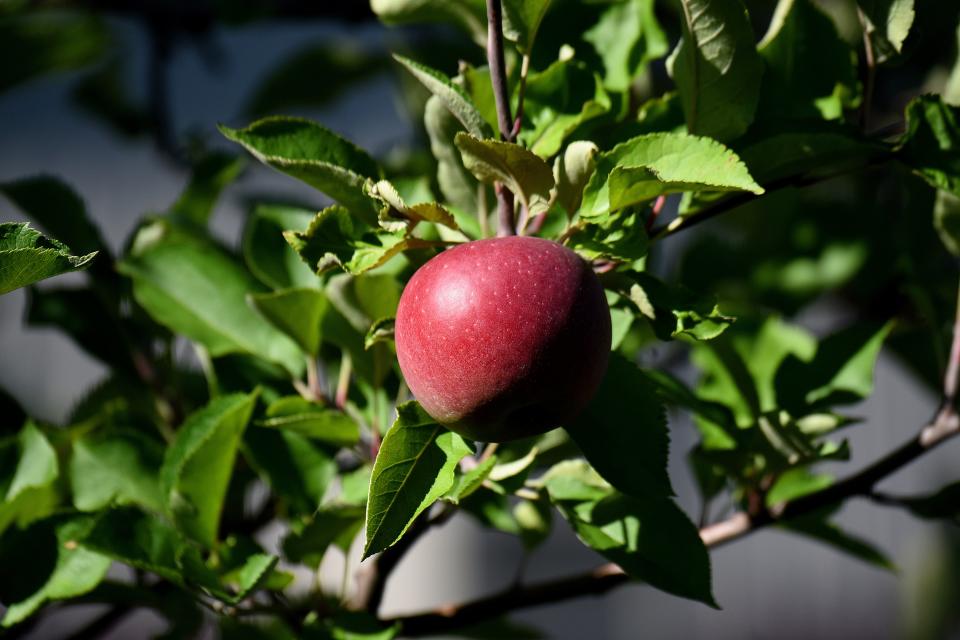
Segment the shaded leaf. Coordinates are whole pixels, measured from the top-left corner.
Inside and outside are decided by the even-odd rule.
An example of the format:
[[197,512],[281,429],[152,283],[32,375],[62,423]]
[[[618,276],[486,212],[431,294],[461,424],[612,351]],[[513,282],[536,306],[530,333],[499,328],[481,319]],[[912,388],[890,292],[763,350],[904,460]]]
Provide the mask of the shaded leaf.
[[551,3],[551,0],[503,0],[503,33],[506,38],[516,43],[521,53],[530,54],[540,25]]
[[[137,248],[118,265],[120,272],[132,278],[134,297],[156,321],[173,331],[203,345],[213,357],[234,353],[248,353],[280,365],[297,376],[303,369],[302,357],[296,344],[267,321],[247,304],[246,295],[260,288],[243,268],[216,246],[195,240],[161,226],[159,230],[160,236],[142,248]],[[137,237],[151,237],[156,229],[147,226]]]
[[949,106],[936,96],[926,95],[913,99],[906,108],[907,130],[898,147],[898,158],[934,187],[948,191],[960,197],[960,107]]
[[865,540],[847,533],[834,524],[827,521],[818,515],[790,521],[783,526],[789,530],[807,536],[830,546],[841,552],[861,560],[876,567],[893,571],[895,567],[891,560],[881,551]]
[[[110,564],[110,559],[100,554],[79,546],[78,542],[93,525],[92,519],[84,516],[55,516],[33,524],[27,529],[8,532],[0,543],[0,582],[6,586],[0,593],[6,608],[2,621],[2,627],[10,627],[29,617],[48,601],[70,599],[84,594],[95,588],[105,576]],[[53,558],[38,561],[40,554]]]
[[265,419],[257,421],[258,426],[292,432],[339,447],[350,446],[357,443],[360,436],[359,427],[355,421],[344,412],[324,407],[306,400],[298,396],[289,396],[278,399],[269,405]]
[[469,33],[477,43],[483,43],[486,33],[486,19],[484,2],[480,0],[371,0],[370,5],[371,9],[383,23],[390,25],[396,25],[416,23],[449,23],[459,26]]
[[278,205],[257,205],[248,216],[242,243],[243,257],[250,272],[266,285],[274,289],[284,289],[296,287],[317,287],[319,282],[314,272],[299,257],[282,236],[285,230],[298,230],[305,229],[316,215],[315,211]]
[[755,40],[747,13],[740,0],[681,0],[684,18],[682,39],[668,60],[668,68],[677,86],[682,101],[688,129],[692,133],[725,141],[735,138],[744,132],[751,124],[759,98],[763,64],[756,50]]
[[249,299],[252,305],[275,327],[294,340],[303,351],[313,357],[318,355],[322,339],[321,329],[324,315],[327,311],[329,303],[323,292],[312,288],[298,288],[260,294],[250,294]]
[[497,462],[496,456],[491,456],[476,464],[473,468],[466,472],[456,476],[454,484],[442,497],[452,503],[457,504],[478,490],[490,474]]
[[395,330],[395,317],[388,317],[376,320],[372,323],[364,339],[364,345],[365,349],[369,349],[375,344],[379,342],[388,342],[394,340]]
[[637,366],[617,353],[612,353],[605,378],[597,394],[582,414],[565,427],[567,431],[580,448],[591,465],[613,486],[630,495],[653,496],[668,496],[673,494],[666,468],[669,442],[664,408],[651,383]]
[[382,441],[372,473],[367,508],[364,559],[391,546],[406,532],[417,516],[453,486],[455,466],[472,451],[463,438],[437,423],[414,402],[407,402],[397,408],[398,418]]
[[[759,105],[756,120],[779,121],[792,119],[827,120],[842,119],[844,109],[855,107],[859,99],[858,79],[855,65],[856,53],[850,45],[840,37],[832,20],[809,0],[781,0],[778,4],[769,28],[758,48],[765,65]],[[792,147],[780,146],[781,151]]]
[[[641,580],[669,593],[701,601],[713,607],[717,606],[712,595],[710,560],[698,531],[689,519],[670,499],[645,496],[631,497],[598,487],[592,491],[585,463],[572,461],[553,468],[547,475],[545,484],[551,499],[583,543],[617,564],[633,578]],[[577,482],[587,479],[580,492],[571,490],[570,480]]]
[[643,258],[647,253],[649,241],[641,213],[635,208],[626,208],[600,218],[596,222],[583,220],[571,228],[566,244],[586,259],[591,261],[600,258],[630,262]]
[[[340,541],[352,540],[363,527],[365,511],[363,505],[325,505],[317,511],[312,520],[299,531],[291,532],[282,542],[284,556],[291,562],[305,564],[314,569],[318,568],[327,549]],[[347,545],[338,545],[343,549]]]
[[257,396],[256,392],[249,395],[233,394],[216,398],[205,407],[187,418],[167,452],[160,473],[162,493],[170,517],[185,534],[208,546],[215,545],[222,507],[242,434],[250,418]]
[[605,68],[604,85],[612,91],[626,91],[650,61],[666,55],[668,48],[666,36],[660,27],[655,16],[653,0],[627,0],[622,2],[611,3],[604,11],[596,25],[584,32],[583,39],[592,44],[602,59]]
[[163,447],[137,431],[124,430],[107,433],[88,433],[74,442],[69,470],[74,506],[81,511],[96,511],[112,504],[134,504],[159,513],[164,511],[165,504],[159,487],[158,474],[163,458]]
[[337,468],[332,455],[306,437],[292,431],[255,428],[246,430],[243,443],[244,456],[255,470],[265,479],[274,495],[278,496],[292,513],[308,517],[316,511],[336,474]]
[[914,21],[914,0],[856,0],[864,19],[864,27],[874,49],[877,63],[881,63],[900,53]]
[[519,140],[535,154],[545,159],[551,157],[560,150],[565,140],[610,111],[612,103],[599,78],[581,60],[557,60],[543,71],[531,73],[527,81],[523,114],[523,125],[519,133]]
[[733,322],[733,318],[724,315],[720,312],[719,305],[713,297],[698,294],[680,285],[669,285],[644,272],[634,272],[629,274],[630,288],[623,292],[636,306],[643,316],[650,321],[658,338],[667,340],[681,336],[685,336],[698,340],[711,340],[723,333]]
[[454,143],[455,134],[464,129],[437,96],[432,96],[427,100],[424,110],[424,123],[430,142],[430,149],[437,162],[437,182],[445,200],[461,210],[471,213],[478,212],[478,197],[488,187],[478,184],[473,176],[464,166],[459,152]]

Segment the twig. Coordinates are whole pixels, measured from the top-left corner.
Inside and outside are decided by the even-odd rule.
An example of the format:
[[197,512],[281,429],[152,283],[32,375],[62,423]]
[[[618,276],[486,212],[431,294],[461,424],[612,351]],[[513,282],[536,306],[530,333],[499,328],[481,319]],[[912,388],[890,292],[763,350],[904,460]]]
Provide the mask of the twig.
[[655,223],[664,206],[666,199],[666,195],[660,195],[655,199],[646,222],[646,230],[649,235]]
[[352,372],[352,362],[351,357],[347,351],[344,351],[342,357],[335,397],[334,402],[336,407],[342,411],[346,405]]
[[529,71],[530,61],[530,54],[524,54],[522,58],[518,91],[516,115],[511,133],[511,139],[516,140],[522,126],[522,121],[524,110],[524,103],[527,79]]
[[[878,482],[960,432],[960,421],[955,406],[960,380],[960,295],[958,295],[958,312],[954,327],[951,355],[944,377],[944,400],[934,419],[914,437],[893,451],[857,473],[825,489],[769,509],[761,509],[752,515],[742,512],[700,529],[700,536],[707,547],[714,548],[745,536],[759,529],[823,510],[856,496],[875,496],[873,489]],[[513,586],[499,593],[467,603],[447,605],[432,611],[390,619],[387,623],[401,623],[403,635],[413,636],[434,634],[456,629],[517,610],[576,597],[602,594],[630,579],[617,565],[610,563],[584,574],[523,586]]]
[[[504,58],[502,26],[502,11],[501,0],[486,0],[488,28],[487,54],[501,138],[509,142],[513,140],[512,132],[513,126]],[[514,204],[514,196],[502,183],[495,183],[495,190],[498,201],[498,237],[515,235]]]

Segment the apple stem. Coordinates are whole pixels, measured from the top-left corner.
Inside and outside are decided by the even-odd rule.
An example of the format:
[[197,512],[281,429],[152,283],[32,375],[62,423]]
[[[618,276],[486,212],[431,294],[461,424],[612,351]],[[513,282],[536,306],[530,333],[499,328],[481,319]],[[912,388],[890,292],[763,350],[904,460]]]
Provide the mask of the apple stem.
[[[502,26],[502,11],[501,0],[487,0],[488,37],[486,50],[494,96],[499,128],[502,140],[513,142],[513,124],[504,58]],[[502,183],[496,183],[495,188],[498,201],[498,237],[516,235],[513,194]]]

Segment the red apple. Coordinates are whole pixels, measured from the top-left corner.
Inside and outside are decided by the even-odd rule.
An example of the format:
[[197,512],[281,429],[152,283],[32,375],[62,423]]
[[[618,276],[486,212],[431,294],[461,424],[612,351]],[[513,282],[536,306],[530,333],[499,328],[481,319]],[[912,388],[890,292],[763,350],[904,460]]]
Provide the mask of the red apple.
[[606,370],[611,342],[610,314],[603,290],[591,267],[575,253],[556,242],[532,237],[505,237],[465,243],[435,256],[416,272],[403,291],[396,316],[395,339],[400,366],[413,395],[433,418],[464,436],[484,442],[500,442],[543,433],[572,419],[592,399]]

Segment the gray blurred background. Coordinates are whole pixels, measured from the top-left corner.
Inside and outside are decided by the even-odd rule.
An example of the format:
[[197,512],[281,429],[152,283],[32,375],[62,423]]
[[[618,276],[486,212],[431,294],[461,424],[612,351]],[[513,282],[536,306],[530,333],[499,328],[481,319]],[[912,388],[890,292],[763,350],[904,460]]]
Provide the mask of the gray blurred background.
[[[951,553],[946,530],[915,520],[901,512],[854,500],[844,507],[837,521],[850,532],[870,538],[896,562],[897,572],[881,570],[789,533],[768,529],[712,553],[716,597],[723,609],[719,611],[639,586],[627,586],[602,597],[589,597],[516,613],[511,620],[540,630],[545,637],[576,640],[587,638],[843,638],[960,637],[960,630],[930,629],[930,611]],[[150,136],[124,137],[74,105],[71,94],[76,74],[60,73],[35,80],[0,95],[0,182],[44,172],[61,177],[79,192],[113,248],[118,251],[142,214],[164,209],[176,199],[188,175]],[[203,42],[173,48],[164,67],[170,134],[176,137],[197,136],[218,147],[215,124],[243,125],[248,119],[242,110],[265,73],[302,48],[318,42],[344,41],[373,51],[393,48],[397,36],[373,22],[292,21],[214,29]],[[483,530],[474,520],[461,516],[423,538],[403,562],[387,588],[385,614],[412,612],[447,602],[480,596],[508,585],[522,552],[518,539]],[[29,414],[57,423],[105,370],[57,331],[25,327],[25,294],[22,290],[0,297],[0,385],[21,401]],[[312,117],[381,158],[414,145],[417,135],[392,72],[383,71],[355,84],[349,92],[318,108],[286,109]],[[912,436],[936,408],[937,399],[887,354],[880,357],[873,398],[850,412],[866,419],[849,432],[854,459],[843,468],[855,470]],[[256,165],[225,193],[213,219],[217,234],[229,244],[237,245],[248,196],[271,191],[322,204],[307,187]],[[536,580],[592,568],[603,560],[578,542],[557,517],[552,538],[532,556],[524,576]],[[125,83],[137,103],[150,99],[151,39],[139,22],[123,17],[110,19],[111,29],[123,44]],[[960,442],[952,442],[887,480],[881,487],[892,493],[924,492],[957,479]],[[685,455],[697,438],[694,427],[683,416],[671,417],[672,451],[671,474],[681,505],[692,515],[699,507]],[[799,321],[819,334],[834,328],[845,309],[829,299],[803,315]],[[28,638],[63,638],[86,612],[80,608],[35,627]],[[146,613],[113,630],[111,638],[144,638],[163,627],[159,620]],[[0,219],[17,219],[10,204],[0,199]],[[335,582],[340,571],[335,558],[324,570]],[[275,541],[278,531],[266,531],[266,542]]]

